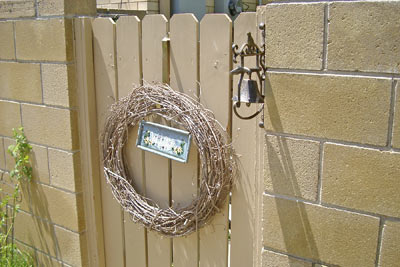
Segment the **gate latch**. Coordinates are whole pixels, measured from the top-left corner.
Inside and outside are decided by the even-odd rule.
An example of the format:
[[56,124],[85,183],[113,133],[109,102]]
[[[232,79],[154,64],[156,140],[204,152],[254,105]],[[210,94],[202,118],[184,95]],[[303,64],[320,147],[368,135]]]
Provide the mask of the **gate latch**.
[[[252,119],[262,112],[261,122],[258,124],[262,129],[264,126],[264,114],[263,116],[264,104],[266,71],[265,56],[265,27],[264,23],[260,23],[259,28],[262,32],[262,43],[261,48],[256,44],[250,32],[247,33],[247,43],[243,44],[240,48],[235,44],[232,45],[233,57],[233,62],[238,63],[237,57],[240,56],[240,65],[229,72],[233,75],[240,75],[238,83],[237,95],[233,97],[233,108],[235,115],[244,120]],[[257,104],[261,104],[261,107],[253,114],[249,116],[243,116],[238,113],[241,103],[245,103],[249,107],[252,103]],[[245,66],[245,57],[256,57],[255,68],[249,68]],[[252,79],[253,72],[256,75],[255,79]],[[259,88],[260,88],[264,91],[260,92]]]

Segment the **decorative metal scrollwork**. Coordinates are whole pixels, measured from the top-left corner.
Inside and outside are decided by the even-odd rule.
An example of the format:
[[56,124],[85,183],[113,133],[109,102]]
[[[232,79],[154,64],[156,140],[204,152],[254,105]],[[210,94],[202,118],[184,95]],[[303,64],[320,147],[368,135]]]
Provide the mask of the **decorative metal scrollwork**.
[[[242,45],[239,50],[239,46],[235,44],[232,45],[233,61],[235,64],[239,63],[238,58],[240,56],[240,65],[235,68],[231,71],[232,75],[240,75],[237,95],[233,99],[233,109],[235,114],[242,119],[249,119],[253,118],[263,111],[264,105],[264,92],[260,93],[259,88],[263,89],[266,77],[265,74],[267,69],[265,59],[265,25],[262,23],[258,26],[261,31],[261,40],[262,38],[261,46],[258,46],[254,40],[250,32],[247,33],[247,42]],[[249,106],[252,103],[258,103],[263,105],[258,111],[251,115],[246,117],[239,114],[237,110],[240,106],[242,102]],[[253,68],[249,68],[244,65],[244,61],[245,57],[250,57],[255,55],[256,59],[256,66]],[[256,73],[257,80],[252,80],[252,73]],[[263,115],[260,123],[260,127],[263,127]],[[249,79],[244,79],[245,74],[249,75]]]

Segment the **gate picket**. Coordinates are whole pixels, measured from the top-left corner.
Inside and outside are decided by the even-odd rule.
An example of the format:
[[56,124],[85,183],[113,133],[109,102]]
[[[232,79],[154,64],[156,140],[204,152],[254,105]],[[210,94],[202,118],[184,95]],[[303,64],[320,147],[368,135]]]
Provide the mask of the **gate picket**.
[[123,97],[129,94],[133,88],[133,84],[139,85],[142,84],[142,69],[141,46],[141,22],[137,16],[123,16],[118,19],[116,24],[117,48],[118,79],[119,98]]
[[[256,177],[255,170],[256,157],[254,148],[256,147],[256,135],[258,120],[242,120],[234,115],[232,119],[233,129],[232,137],[234,141],[233,143],[235,151],[239,157],[239,171],[240,175],[234,184],[232,191],[232,197],[231,240],[231,245],[230,262],[232,267],[253,266],[253,258],[255,231],[255,188],[256,184],[255,177]],[[247,12],[239,14],[234,23],[234,43],[240,46],[247,42],[247,34],[249,31],[255,40],[257,36],[256,12]],[[241,105],[240,112],[245,116],[253,114],[256,110],[254,103],[247,109],[245,105]],[[255,57],[246,58],[245,67],[255,67]],[[234,76],[233,83],[233,91],[236,95],[238,76]]]
[[[93,32],[93,45],[94,61],[95,79],[98,137],[101,135],[102,129],[109,106],[118,98],[116,73],[115,42],[115,24],[110,18],[97,18],[92,22]],[[103,219],[104,235],[106,266],[125,266],[125,257],[123,217],[124,215],[120,206],[113,198],[109,185],[107,184],[103,174],[103,165],[101,164],[100,168],[101,178],[101,187],[103,214]]]
[[[170,68],[171,72],[170,79],[170,84],[173,89],[187,94],[192,97],[198,97],[198,82],[199,78],[198,65],[198,22],[193,14],[175,14],[170,21]],[[183,207],[190,204],[197,194],[198,178],[198,150],[194,143],[192,142],[188,163],[183,163],[172,161],[172,179],[171,183],[173,207]],[[173,259],[174,267],[198,266],[198,234],[197,232],[185,237],[174,238],[173,245]]]
[[[231,122],[232,116],[231,101],[232,95],[231,91],[232,85],[231,76],[229,72],[232,68],[232,54],[231,50],[232,40],[232,22],[228,16],[224,14],[208,14],[201,20],[200,27],[200,101],[208,108],[214,112],[216,118],[227,131],[231,134]],[[228,266],[228,230],[229,196],[221,212],[215,215],[210,224],[200,230],[200,267],[207,267],[211,266],[220,267]]]
[[[143,19],[142,26],[142,49],[143,71],[143,80],[150,82],[162,82],[163,78],[163,64],[162,39],[167,36],[168,28],[168,22],[163,15],[148,15]],[[170,191],[169,170],[170,160],[152,153],[145,152],[146,190],[146,196],[152,199],[162,208],[168,208],[170,201]],[[148,267],[161,267],[166,266],[170,267],[172,262],[172,240],[161,236],[157,233],[153,232],[148,232]]]
[[[119,98],[123,97],[129,94],[133,88],[133,84],[140,85],[142,81],[141,50],[141,21],[135,16],[124,16],[119,18],[116,24],[117,69],[118,73],[118,94]],[[125,212],[124,216],[125,238],[125,249],[130,253],[126,253],[126,266],[146,267],[146,229],[138,224],[135,224],[131,219],[129,214]],[[142,151],[136,147],[135,143],[137,138],[138,126],[128,131],[128,141],[124,151],[128,165],[129,173],[133,180],[134,187],[140,194],[144,194],[145,190],[145,183],[144,176],[142,172]]]

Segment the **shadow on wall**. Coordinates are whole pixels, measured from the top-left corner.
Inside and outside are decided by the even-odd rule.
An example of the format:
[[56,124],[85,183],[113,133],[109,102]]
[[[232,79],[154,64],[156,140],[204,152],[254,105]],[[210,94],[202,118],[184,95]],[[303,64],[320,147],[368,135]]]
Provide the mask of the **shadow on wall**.
[[[32,220],[34,229],[32,235],[37,235],[39,236],[38,240],[39,244],[35,244],[35,247],[41,249],[47,254],[61,257],[57,238],[54,225],[40,219],[34,218]],[[30,203],[32,203],[30,207],[30,212],[40,217],[50,221],[51,220],[50,215],[48,209],[48,205],[45,193],[44,193],[42,188],[36,184],[32,184],[29,189],[29,193]],[[42,260],[42,264],[46,264],[43,261],[50,261],[50,259],[46,257],[41,257],[36,250],[35,255],[39,262],[39,264]]]
[[[264,206],[264,227],[270,227],[279,232],[275,237],[268,238],[265,233],[263,243],[266,247],[296,255],[306,256],[308,258],[319,259],[319,253],[304,204],[279,198],[275,198],[271,203],[275,203],[276,207],[270,206]],[[276,142],[273,143],[265,134],[265,144],[266,148],[264,157],[267,157],[268,166],[264,167],[269,169],[270,180],[273,192],[291,196],[301,196],[302,194],[289,147],[287,139],[283,137],[276,137]],[[271,119],[272,128],[277,132],[284,132],[271,86],[268,79],[266,81],[266,98],[268,102],[267,108]],[[278,217],[275,221],[273,217],[274,214]],[[299,263],[292,263],[293,266]]]
[[[21,248],[32,254],[39,266],[52,266],[54,263],[52,259],[45,255],[46,254],[50,255],[55,258],[57,257],[61,257],[56,232],[55,226],[49,223],[51,219],[48,207],[47,197],[41,185],[35,182],[40,179],[34,176],[32,182],[28,183],[23,183],[21,187],[22,197],[20,202],[22,211],[17,215],[15,223],[15,236],[17,240],[23,243],[36,248],[35,250],[25,246],[21,246]],[[33,150],[31,158],[31,164],[34,170],[34,174],[35,176],[35,171],[38,167],[34,151]]]
[[[36,183],[31,183],[29,186],[25,184],[23,191],[24,196],[29,198],[29,212],[43,219],[41,219],[32,216],[32,229],[30,229],[29,234],[30,242],[27,244],[34,244],[35,247],[42,250],[42,251],[55,257],[61,257],[57,238],[54,225],[49,223],[51,220],[50,214],[48,210],[48,203],[46,195],[40,185]],[[53,262],[50,262],[50,258],[39,255],[35,249],[35,257],[38,261],[38,263],[46,266],[47,263],[49,265]]]

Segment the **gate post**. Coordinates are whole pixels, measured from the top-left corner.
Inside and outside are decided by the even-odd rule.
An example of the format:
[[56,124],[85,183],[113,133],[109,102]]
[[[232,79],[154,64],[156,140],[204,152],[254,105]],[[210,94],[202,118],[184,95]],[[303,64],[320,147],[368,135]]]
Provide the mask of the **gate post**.
[[92,39],[92,29],[91,18],[78,18],[74,19],[75,41],[76,76],[79,117],[80,147],[82,179],[86,230],[86,242],[89,266],[105,266],[105,261],[101,196],[101,191],[99,178],[101,177],[99,164],[100,160],[99,150],[97,136],[98,136],[97,125],[96,99],[95,92],[94,77]]

